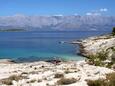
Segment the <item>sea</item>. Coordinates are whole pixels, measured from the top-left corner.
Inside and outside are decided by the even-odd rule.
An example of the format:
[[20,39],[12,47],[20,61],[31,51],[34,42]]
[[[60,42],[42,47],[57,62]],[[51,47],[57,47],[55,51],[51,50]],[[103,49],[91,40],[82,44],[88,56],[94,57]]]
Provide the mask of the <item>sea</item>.
[[86,58],[82,56],[76,53],[79,53],[79,47],[80,46],[67,43],[62,43],[65,42],[69,42],[74,41],[80,39],[84,39],[88,37],[101,35],[109,33],[108,31],[33,31],[29,32],[0,32],[0,59],[10,59],[14,60],[18,62],[29,62],[33,61],[50,60],[56,59],[69,60],[82,60]]

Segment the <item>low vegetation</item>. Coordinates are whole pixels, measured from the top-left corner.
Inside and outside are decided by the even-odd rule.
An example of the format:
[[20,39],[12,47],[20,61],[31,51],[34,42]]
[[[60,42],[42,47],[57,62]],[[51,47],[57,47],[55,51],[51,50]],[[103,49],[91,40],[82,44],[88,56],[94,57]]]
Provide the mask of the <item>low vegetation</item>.
[[32,83],[36,82],[36,80],[34,79],[29,82]]
[[107,76],[106,76],[109,86],[115,86],[115,72],[113,73],[107,74]]
[[33,79],[32,80],[25,82],[28,83],[33,83],[38,82],[38,83],[43,81],[39,79],[40,80]]
[[[113,64],[114,66],[115,62],[115,55],[114,54],[110,56],[109,55],[108,57],[109,53],[108,51],[104,51],[104,50],[94,55],[89,55],[88,57],[88,61],[87,59],[88,64],[92,65],[105,67],[110,68],[112,67]],[[108,61],[108,62],[105,61],[109,60]]]
[[59,73],[56,73],[54,77],[55,78],[60,78],[64,77],[64,75]]
[[[113,64],[114,65],[115,64],[115,54],[114,53],[115,53],[115,47],[112,47],[105,50],[103,49],[101,52],[98,52],[98,53],[91,55],[88,56],[89,59],[88,59],[88,63],[92,65],[95,65],[95,66],[104,66],[105,67],[111,68]],[[115,27],[114,26],[112,31],[112,35],[115,36]],[[112,49],[113,55],[109,56],[109,54],[111,51]],[[106,62],[106,60],[109,60],[109,62]],[[110,49],[110,50],[109,50]],[[110,51],[110,52],[109,51]]]
[[104,80],[102,79],[98,79],[100,80],[93,80],[95,81],[91,80],[87,80],[87,82],[88,86],[106,86],[106,84]]
[[61,85],[67,85],[72,84],[77,82],[78,81],[74,78],[69,78],[71,79],[67,78],[62,78],[56,82],[58,83],[56,84]]
[[106,75],[106,79],[105,80],[103,79],[93,80],[95,81],[91,80],[87,80],[87,82],[88,86],[115,86],[115,73],[111,73]]
[[13,75],[8,78],[0,80],[0,83],[8,85],[12,85],[13,83],[12,82],[13,80],[17,81],[23,79],[23,77],[21,76]]
[[115,27],[113,27],[112,34],[114,37],[115,35]]
[[89,55],[88,58],[89,56],[88,62],[89,64],[97,66],[104,66],[104,63],[102,61],[106,60],[108,56],[108,52],[104,51],[102,51],[94,55]]
[[64,70],[65,74],[73,73],[69,70],[65,70],[65,72]]

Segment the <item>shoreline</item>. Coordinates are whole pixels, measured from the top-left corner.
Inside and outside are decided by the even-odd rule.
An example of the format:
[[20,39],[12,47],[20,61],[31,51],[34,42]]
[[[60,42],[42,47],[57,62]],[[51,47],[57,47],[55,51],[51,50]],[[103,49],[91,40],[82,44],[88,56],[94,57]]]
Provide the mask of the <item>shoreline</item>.
[[9,59],[0,59],[0,64],[12,64],[17,63],[13,60]]
[[93,55],[94,54],[95,55],[97,53],[103,51],[101,50],[105,50],[109,49],[112,50],[109,48],[115,47],[115,36],[111,36],[111,34],[108,34],[104,35],[91,37],[85,38],[87,39],[82,39],[70,42],[70,44],[77,45],[79,46],[79,51],[80,51],[79,55],[83,56],[87,58],[88,58],[89,55]]
[[[10,83],[10,86],[63,86],[65,85],[57,85],[61,83],[58,82],[64,80],[69,80],[68,82],[72,80],[73,80],[73,82],[65,86],[89,86],[87,84],[87,80],[97,80],[101,79],[106,80],[106,75],[111,73],[115,73],[115,70],[105,67],[97,66],[89,64],[86,60],[76,61],[65,61],[61,59],[56,59],[44,61],[26,62],[18,63],[13,60],[9,59],[0,59],[0,85],[5,86],[9,86]],[[80,45],[80,54],[86,57],[86,59],[89,57],[87,57],[91,49],[92,48],[96,48],[98,51],[98,48],[94,46],[98,46],[104,42],[107,46],[107,48],[111,46],[112,45],[108,46],[108,43],[110,43],[114,44],[113,41],[114,38],[108,38],[105,36],[101,36],[97,37],[90,37],[86,39],[72,42],[71,44],[77,45],[76,44]],[[97,53],[95,52],[91,51],[94,53]],[[106,41],[108,42],[105,43],[105,41]],[[99,49],[102,48],[101,46]],[[104,41],[99,41],[102,40]],[[99,45],[94,45],[97,44]],[[12,79],[13,76],[13,81]],[[113,40],[110,40],[111,39]]]
[[[66,57],[57,56],[59,57],[49,57],[41,59],[43,57],[35,57],[37,56],[33,57],[35,56],[26,57],[22,57],[18,58],[20,57],[16,58],[6,58],[6,56],[4,60],[4,58],[0,58],[0,64],[3,60],[4,63],[8,61],[10,62],[19,63],[27,63],[28,62],[29,63],[34,62],[38,61],[36,62],[41,61],[47,61],[45,62],[52,61],[63,61],[61,62],[68,61],[78,61],[85,60],[85,57],[81,56],[83,55],[75,54],[77,55],[73,56],[68,55],[68,57],[64,56]],[[31,57],[31,58],[30,59],[30,57]],[[33,58],[33,59],[32,60],[32,58]]]

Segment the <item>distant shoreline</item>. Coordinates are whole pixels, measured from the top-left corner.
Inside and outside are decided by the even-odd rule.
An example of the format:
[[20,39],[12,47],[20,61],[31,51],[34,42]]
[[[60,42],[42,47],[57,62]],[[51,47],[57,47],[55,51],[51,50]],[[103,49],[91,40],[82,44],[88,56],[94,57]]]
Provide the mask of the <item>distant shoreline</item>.
[[3,30],[5,29],[0,29],[0,32],[18,32],[27,31],[23,29],[7,29]]

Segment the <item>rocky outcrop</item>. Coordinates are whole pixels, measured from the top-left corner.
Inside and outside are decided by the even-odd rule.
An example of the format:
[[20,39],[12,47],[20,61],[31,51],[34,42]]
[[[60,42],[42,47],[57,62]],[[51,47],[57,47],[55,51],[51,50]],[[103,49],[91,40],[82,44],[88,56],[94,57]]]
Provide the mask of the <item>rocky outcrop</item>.
[[115,49],[115,36],[109,35],[105,35],[101,36],[95,37],[90,37],[86,39],[82,40],[81,40],[78,42],[74,42],[74,44],[78,44],[80,47],[80,54],[87,57],[90,55],[94,55],[99,52],[104,51],[108,51],[109,53],[108,57],[109,56],[112,56],[114,59],[113,55],[114,57]]

